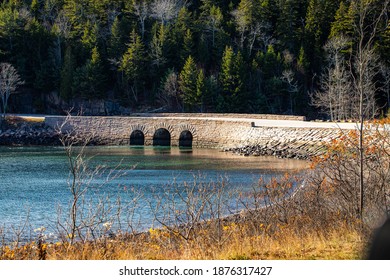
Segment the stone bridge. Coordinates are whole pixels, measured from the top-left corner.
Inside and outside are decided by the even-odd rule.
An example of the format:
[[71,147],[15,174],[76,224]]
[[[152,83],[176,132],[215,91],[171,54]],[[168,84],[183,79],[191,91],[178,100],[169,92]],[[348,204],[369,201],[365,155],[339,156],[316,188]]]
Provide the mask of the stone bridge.
[[[301,143],[326,141],[338,137],[340,128],[351,129],[353,124],[345,124],[345,128],[337,124],[308,122],[304,121],[304,117],[295,116],[228,114],[139,114],[126,117],[118,117],[76,116],[70,118],[68,125],[82,130],[91,130],[98,136],[100,143],[108,145],[148,145],[223,148],[228,148],[261,143],[265,145],[276,142],[283,143],[293,143],[297,146]],[[55,127],[64,122],[65,116],[46,116],[45,121],[48,126]]]

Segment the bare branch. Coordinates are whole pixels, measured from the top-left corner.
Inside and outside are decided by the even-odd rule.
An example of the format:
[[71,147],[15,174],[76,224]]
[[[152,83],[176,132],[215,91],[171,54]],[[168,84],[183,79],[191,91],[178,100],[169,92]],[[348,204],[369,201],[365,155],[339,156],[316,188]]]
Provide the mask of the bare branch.
[[176,18],[181,8],[185,6],[186,2],[182,0],[155,0],[151,5],[151,17],[160,20],[162,25],[164,25],[173,19]]
[[5,116],[9,98],[11,94],[12,94],[16,91],[17,87],[24,84],[16,70],[11,64],[7,63],[1,63],[0,66],[0,94],[2,101],[3,113],[2,117],[4,120]]

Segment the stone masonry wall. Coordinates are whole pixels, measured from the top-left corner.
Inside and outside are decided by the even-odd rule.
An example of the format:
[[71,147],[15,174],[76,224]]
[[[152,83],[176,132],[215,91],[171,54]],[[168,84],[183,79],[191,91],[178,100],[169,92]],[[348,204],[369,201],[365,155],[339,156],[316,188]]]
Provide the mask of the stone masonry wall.
[[[178,146],[181,132],[186,131],[190,131],[193,137],[193,146],[198,147],[234,147],[246,140],[248,132],[251,128],[251,122],[245,121],[204,120],[191,118],[183,119],[152,117],[147,118],[143,117],[72,117],[70,121],[69,125],[73,127],[77,127],[80,131],[93,130],[98,137],[101,144],[124,145],[128,145],[131,133],[136,130],[142,131],[145,137],[145,145],[152,145],[154,132],[160,128],[166,129],[171,133],[171,146]],[[55,128],[66,119],[63,117],[59,117],[47,116],[45,122],[49,127]]]
[[[240,148],[234,151],[244,154],[272,154],[278,156],[289,157],[290,154],[312,154],[320,153],[323,149],[323,143],[338,137],[340,133],[339,129],[321,128],[304,128],[268,127],[254,126],[251,120],[227,118],[216,119],[218,118],[194,117],[192,114],[188,115],[181,114],[174,116],[158,116],[154,115],[149,117],[72,117],[69,124],[82,130],[93,130],[99,138],[99,144],[114,145],[128,145],[130,141],[130,136],[133,131],[138,130],[143,131],[145,138],[145,145],[152,145],[154,132],[160,128],[165,128],[171,133],[171,146],[178,146],[181,132],[186,131],[190,131],[193,137],[193,147],[221,148],[227,149],[232,148]],[[47,116],[45,121],[48,126],[54,128],[64,121],[65,117]]]

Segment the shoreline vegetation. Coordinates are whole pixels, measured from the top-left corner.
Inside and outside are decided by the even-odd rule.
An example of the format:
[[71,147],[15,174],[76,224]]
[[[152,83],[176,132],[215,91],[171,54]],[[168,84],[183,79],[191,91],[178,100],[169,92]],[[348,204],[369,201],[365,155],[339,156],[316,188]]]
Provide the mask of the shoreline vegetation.
[[[86,229],[75,223],[63,232],[60,241],[50,241],[45,232],[45,228],[36,229],[28,243],[20,243],[20,237],[23,225],[16,225],[13,231],[15,238],[11,241],[6,241],[5,230],[1,228],[0,260],[43,260],[47,259],[68,260],[84,260],[88,259],[103,260],[138,259],[197,259],[208,260],[217,259],[238,260],[261,259],[366,259],[374,229],[383,219],[387,205],[388,191],[387,184],[381,193],[377,189],[367,190],[366,215],[362,221],[356,214],[356,194],[351,183],[353,179],[350,167],[355,165],[353,146],[356,135],[351,134],[345,136],[349,140],[341,139],[332,143],[325,154],[312,159],[311,169],[301,179],[287,174],[281,179],[265,183],[261,179],[251,192],[234,194],[238,203],[245,208],[240,213],[225,217],[221,211],[226,207],[220,188],[199,185],[195,182],[184,186],[187,197],[182,196],[185,207],[179,210],[172,200],[155,210],[165,212],[164,220],[156,216],[158,227],[150,229],[146,232],[118,232],[111,229],[111,223],[94,215],[100,229],[100,235],[83,234]],[[383,169],[390,166],[384,159],[390,160],[383,152],[387,149],[387,131],[377,130],[378,135],[367,137],[367,165],[369,165],[366,182],[377,186],[388,181],[386,170],[381,173],[372,164],[376,156],[382,159],[380,163]],[[70,170],[78,177],[85,163],[82,155],[77,154],[79,169]],[[305,179],[305,187],[295,191],[294,186]],[[70,214],[76,216],[81,205],[74,203],[75,207]],[[62,138],[65,149],[69,148],[69,139]],[[81,198],[85,189],[80,189],[81,193],[75,193],[75,198]],[[69,159],[73,160],[72,150],[69,149]],[[351,176],[344,176],[346,170],[350,170]],[[16,127],[24,127],[13,120]],[[369,170],[375,170],[376,174],[371,174]],[[375,149],[370,144],[375,143]],[[38,128],[43,124],[37,123]],[[60,226],[70,225],[64,223]]]
[[[368,238],[353,226],[349,225],[338,225],[328,230],[322,231],[313,230],[304,232],[297,232],[296,225],[289,226],[277,225],[275,229],[271,231],[260,223],[260,231],[256,234],[246,221],[226,223],[222,227],[222,235],[217,237],[214,227],[210,224],[208,229],[202,228],[193,231],[194,239],[186,240],[166,229],[151,229],[146,233],[118,235],[114,238],[104,237],[94,240],[70,244],[66,242],[47,243],[39,239],[20,246],[7,245],[0,247],[0,260],[124,260],[128,259],[149,260],[257,260],[265,259],[274,260],[355,260],[367,258]],[[216,238],[224,239],[217,243]]]

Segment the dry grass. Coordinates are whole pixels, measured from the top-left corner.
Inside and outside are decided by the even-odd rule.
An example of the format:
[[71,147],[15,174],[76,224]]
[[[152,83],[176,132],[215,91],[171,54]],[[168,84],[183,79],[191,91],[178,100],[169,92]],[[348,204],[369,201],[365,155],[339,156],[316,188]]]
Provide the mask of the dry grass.
[[365,250],[367,243],[362,235],[356,230],[342,226],[334,229],[327,233],[310,232],[303,236],[295,233],[293,228],[282,228],[270,235],[265,231],[257,235],[249,234],[243,226],[233,224],[224,228],[225,240],[219,243],[215,241],[214,230],[203,230],[196,232],[193,239],[185,240],[166,231],[151,229],[148,233],[135,236],[118,237],[114,239],[101,239],[93,242],[69,244],[61,243],[40,245],[34,242],[15,249],[3,247],[0,252],[0,259],[38,259],[69,260],[121,260],[128,259],[161,260],[177,259],[188,260],[213,260],[217,259],[228,260],[249,260],[266,259],[299,260],[306,259],[338,260],[361,259],[365,257]]
[[44,117],[35,117],[29,116],[31,117],[25,116],[6,116],[5,121],[10,125],[16,125],[24,123],[29,124],[39,124],[44,123],[45,119]]

